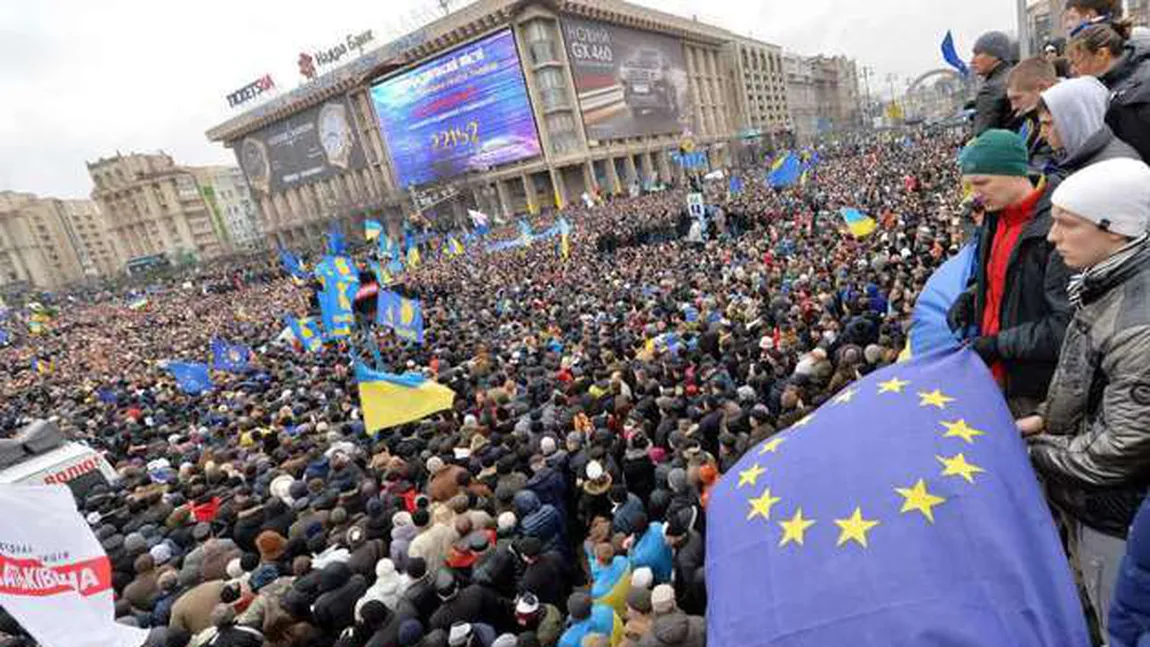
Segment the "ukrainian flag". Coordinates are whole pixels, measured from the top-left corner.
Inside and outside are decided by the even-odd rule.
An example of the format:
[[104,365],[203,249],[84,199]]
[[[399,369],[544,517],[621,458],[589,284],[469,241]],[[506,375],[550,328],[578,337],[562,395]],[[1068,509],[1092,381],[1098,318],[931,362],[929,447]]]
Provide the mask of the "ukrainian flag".
[[31,361],[31,366],[36,373],[40,375],[46,375],[52,373],[54,370],[54,363],[50,360],[46,360],[38,358],[33,358]]
[[365,238],[368,242],[379,238],[383,231],[383,226],[379,221],[373,220],[364,220],[365,234]]
[[407,264],[408,268],[413,269],[417,268],[422,260],[417,246],[412,245],[407,252]]
[[444,252],[446,256],[450,258],[462,255],[465,251],[463,245],[453,236],[449,236],[444,247]]
[[421,419],[437,412],[449,409],[453,406],[455,394],[451,389],[427,379],[415,372],[399,375],[373,370],[357,360],[355,364],[355,374],[359,387],[359,392],[364,422],[368,432],[374,432]]
[[876,224],[873,219],[855,208],[842,208],[841,214],[849,229],[852,235],[857,238],[862,238],[872,233],[876,228]]
[[298,318],[286,316],[287,323],[292,333],[305,349],[310,352],[316,352],[322,349],[323,345],[322,338],[322,331],[318,323],[314,319],[308,318]]

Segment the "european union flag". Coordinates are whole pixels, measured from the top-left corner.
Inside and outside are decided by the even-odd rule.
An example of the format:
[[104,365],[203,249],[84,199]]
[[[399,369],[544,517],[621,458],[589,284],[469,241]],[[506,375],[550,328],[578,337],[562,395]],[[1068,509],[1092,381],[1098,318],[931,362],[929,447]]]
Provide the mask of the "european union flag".
[[219,338],[214,338],[211,343],[211,347],[213,358],[213,365],[216,370],[238,373],[247,372],[252,351],[250,347],[240,344],[231,344]]
[[709,647],[880,647],[916,645],[1044,647],[1089,645],[1082,609],[1054,524],[1005,401],[986,366],[972,351],[928,355],[878,371],[851,385],[789,429],[751,448],[712,489],[708,506],[706,560]]
[[424,327],[422,311],[422,302],[418,299],[408,299],[393,291],[380,289],[377,304],[377,323],[391,328],[400,338],[422,344],[424,340]]
[[180,390],[187,394],[196,395],[211,389],[213,385],[207,365],[202,363],[178,361],[170,361],[164,367],[175,379]]
[[969,242],[953,257],[948,260],[931,275],[915,303],[907,344],[907,350],[911,356],[923,355],[938,350],[951,350],[957,348],[961,341],[960,336],[951,331],[947,322],[947,313],[960,294],[966,289],[977,262],[977,245]]
[[743,191],[743,180],[738,176],[731,176],[729,180],[728,189],[728,193],[733,196],[740,195]]
[[965,78],[969,75],[969,68],[957,53],[953,39],[952,33],[948,30],[941,44],[941,50],[944,60],[956,70]]

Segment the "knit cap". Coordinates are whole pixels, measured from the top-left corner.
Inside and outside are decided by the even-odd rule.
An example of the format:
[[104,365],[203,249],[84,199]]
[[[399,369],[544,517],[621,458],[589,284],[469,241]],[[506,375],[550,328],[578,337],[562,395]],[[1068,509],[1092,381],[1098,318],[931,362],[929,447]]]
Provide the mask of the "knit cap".
[[968,144],[959,154],[959,164],[962,175],[981,175],[1026,177],[1029,171],[1028,164],[1028,151],[1022,138],[1014,132],[1000,129],[989,129]]
[[1055,206],[1094,223],[1104,230],[1135,239],[1148,231],[1150,223],[1150,168],[1144,162],[1127,158],[1116,158],[1090,165],[1068,177],[1053,192],[1051,200]]

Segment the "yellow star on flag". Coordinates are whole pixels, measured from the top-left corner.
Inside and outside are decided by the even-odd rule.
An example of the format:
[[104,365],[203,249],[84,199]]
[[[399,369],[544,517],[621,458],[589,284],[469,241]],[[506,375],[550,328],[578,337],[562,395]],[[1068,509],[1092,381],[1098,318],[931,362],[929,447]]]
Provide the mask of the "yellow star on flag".
[[748,484],[752,486],[756,485],[757,480],[766,470],[756,463],[753,466],[739,473],[739,482],[737,487],[742,487]]
[[791,542],[793,542],[801,546],[804,542],[804,536],[805,532],[808,528],[816,523],[814,519],[803,519],[802,510],[800,507],[791,519],[778,522],[783,530],[783,535],[778,546],[782,547]]
[[767,453],[777,453],[779,447],[786,439],[782,437],[775,437],[764,443],[758,454],[763,456]]
[[956,455],[948,458],[940,456],[936,456],[937,460],[944,465],[943,476],[960,476],[969,483],[974,483],[973,476],[977,473],[984,472],[984,469],[968,462],[962,452]]
[[851,516],[845,519],[838,519],[834,520],[835,524],[839,526],[841,530],[836,546],[841,546],[849,540],[854,540],[865,548],[868,547],[866,533],[879,524],[878,520],[866,520],[862,515],[861,508],[856,507]]
[[945,437],[957,437],[962,439],[969,444],[973,444],[975,436],[984,435],[985,432],[968,426],[963,418],[955,422],[940,421],[947,430],[943,435]]
[[934,406],[940,409],[944,409],[947,403],[954,401],[954,398],[945,395],[939,389],[929,392],[918,392],[921,407],[930,406]]
[[894,377],[890,380],[879,383],[879,393],[902,393],[903,389],[911,383]]
[[946,499],[929,493],[926,489],[924,480],[920,478],[912,488],[895,488],[896,492],[905,498],[900,513],[905,513],[917,510],[925,516],[930,523],[934,524],[933,507],[942,504]]
[[845,404],[850,403],[853,398],[859,392],[855,389],[849,387],[833,399],[834,404]]
[[766,488],[758,498],[753,498],[749,500],[751,508],[747,516],[748,521],[756,517],[757,515],[769,521],[771,508],[781,499],[778,497],[772,497],[769,488]]

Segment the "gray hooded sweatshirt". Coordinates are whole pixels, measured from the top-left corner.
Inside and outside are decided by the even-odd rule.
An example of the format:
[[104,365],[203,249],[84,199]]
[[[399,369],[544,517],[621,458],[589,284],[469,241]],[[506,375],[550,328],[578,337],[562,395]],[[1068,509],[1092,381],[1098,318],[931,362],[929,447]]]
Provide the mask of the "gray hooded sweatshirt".
[[1067,175],[1084,167],[1102,160],[1117,157],[1138,157],[1135,150],[1116,138],[1104,121],[1109,105],[1110,91],[1095,77],[1080,77],[1060,82],[1043,92],[1042,99],[1049,110],[1062,143],[1061,155],[1058,161],[1059,168]]

